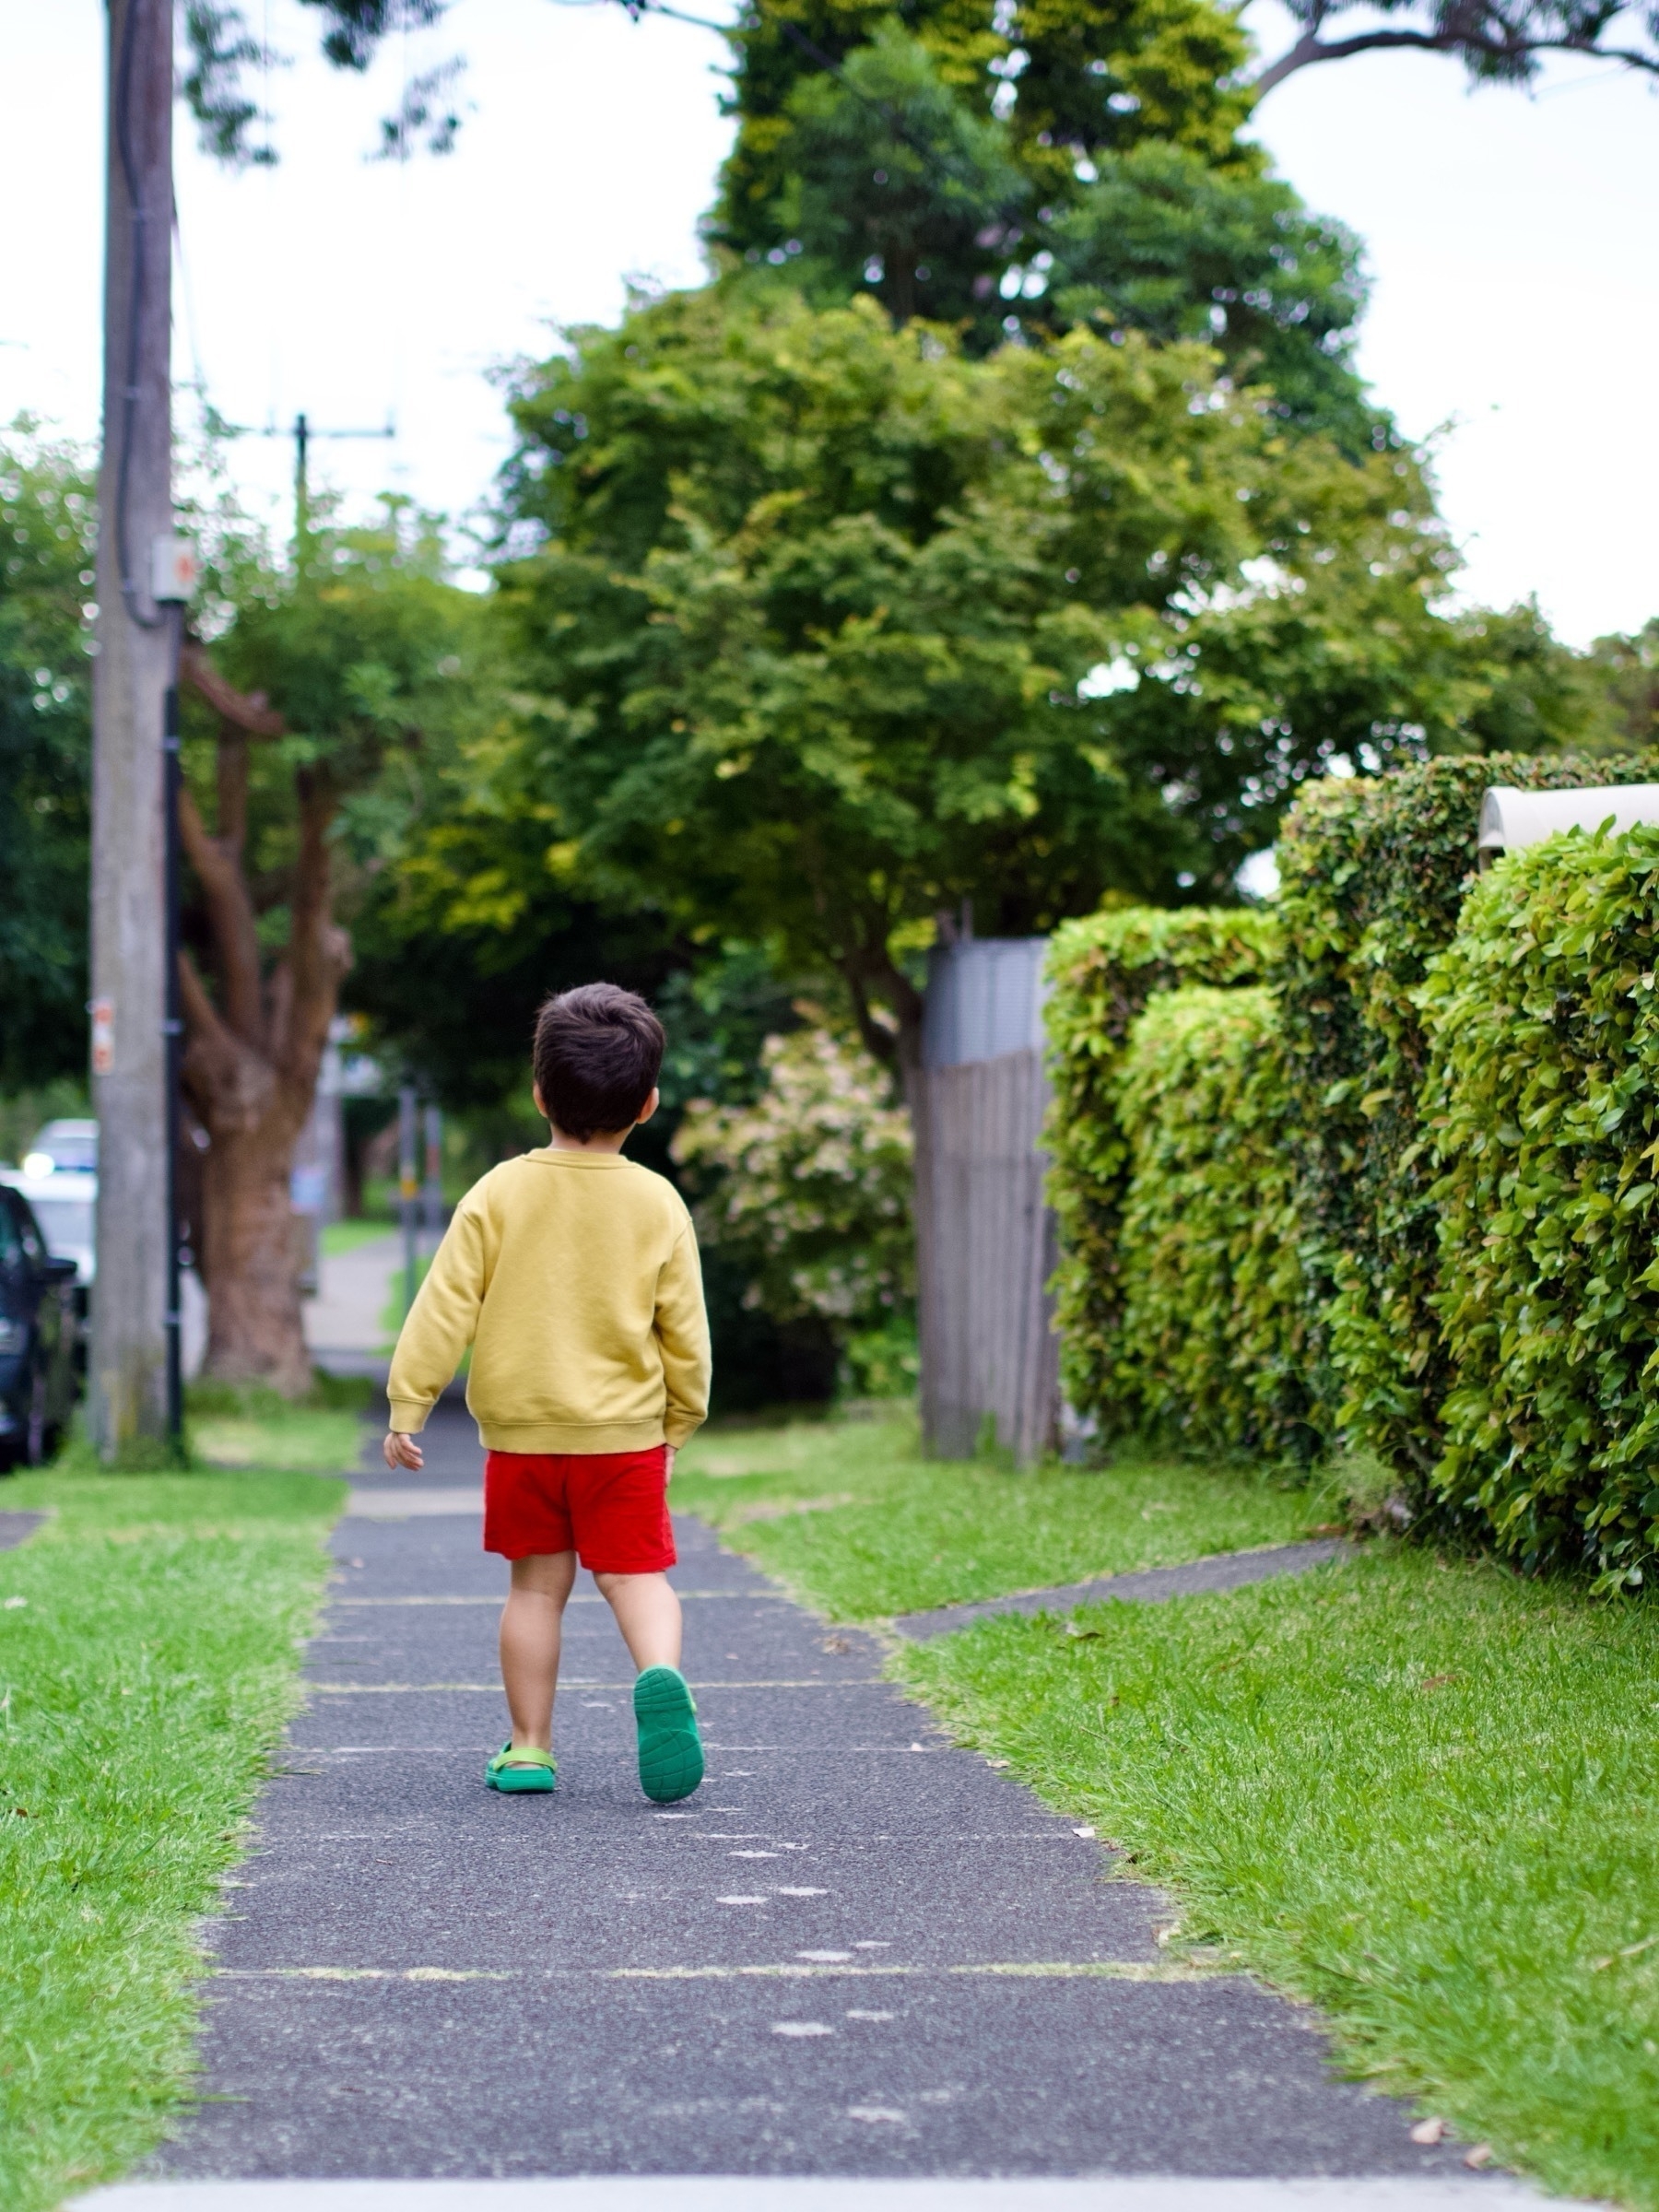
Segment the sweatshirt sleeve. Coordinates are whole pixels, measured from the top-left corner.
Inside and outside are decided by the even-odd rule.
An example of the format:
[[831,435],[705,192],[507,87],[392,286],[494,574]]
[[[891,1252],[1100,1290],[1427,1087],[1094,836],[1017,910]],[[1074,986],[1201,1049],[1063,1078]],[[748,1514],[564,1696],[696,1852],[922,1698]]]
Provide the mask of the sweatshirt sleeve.
[[435,1402],[453,1378],[476,1331],[486,1284],[484,1226],[481,1211],[470,1193],[456,1210],[400,1333],[391,1364],[388,1387],[391,1430],[400,1433],[419,1433]]
[[709,1328],[705,1311],[699,1255],[694,1232],[688,1218],[659,1277],[654,1325],[659,1343],[666,1391],[665,1434],[666,1442],[677,1451],[707,1418],[712,1365]]

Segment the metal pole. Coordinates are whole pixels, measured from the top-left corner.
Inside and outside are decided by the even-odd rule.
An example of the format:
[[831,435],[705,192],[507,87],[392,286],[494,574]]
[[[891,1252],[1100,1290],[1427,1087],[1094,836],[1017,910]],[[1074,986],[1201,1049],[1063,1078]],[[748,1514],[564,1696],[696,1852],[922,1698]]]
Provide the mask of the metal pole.
[[309,442],[309,428],[307,417],[302,411],[296,414],[293,431],[296,453],[295,482],[296,559],[302,559],[305,542],[309,533],[308,450]]
[[[163,753],[163,802],[166,914],[165,971],[166,1192],[168,1242],[166,1279],[167,1410],[168,1437],[176,1450],[182,1447],[183,1432],[179,1188],[179,1153],[181,1142],[181,1079],[183,1026],[179,962],[181,946],[182,857],[179,818],[182,764],[178,686],[175,679],[165,694]],[[182,626],[182,609],[174,628],[175,641]]]
[[418,1096],[414,1086],[405,1085],[399,1090],[399,1190],[404,1247],[405,1290],[404,1308],[406,1319],[415,1300],[417,1286],[417,1228],[419,1190],[418,1149]]
[[427,1105],[424,1114],[425,1180],[423,1193],[424,1225],[435,1246],[444,1230],[441,1146],[442,1125],[441,1110],[436,1105]]
[[166,694],[174,677],[175,623],[151,594],[151,543],[171,530],[170,406],[172,0],[110,0],[103,445],[100,488],[92,794],[91,941],[92,1090],[101,1133],[88,1415],[95,1446],[107,1462],[137,1446],[165,1445],[169,1431],[168,1006],[163,772],[159,772]]

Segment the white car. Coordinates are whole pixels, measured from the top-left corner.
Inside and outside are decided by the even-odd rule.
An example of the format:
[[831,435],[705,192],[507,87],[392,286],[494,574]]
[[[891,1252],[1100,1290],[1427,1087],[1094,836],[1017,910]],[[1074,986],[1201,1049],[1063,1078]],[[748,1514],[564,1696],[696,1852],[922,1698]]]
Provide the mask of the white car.
[[27,1200],[53,1257],[75,1261],[76,1288],[87,1289],[93,1282],[96,1271],[94,1222],[98,1181],[95,1171],[53,1169],[43,1173],[30,1171],[37,1159],[32,1150],[24,1170],[0,1169],[0,1181],[16,1190]]
[[90,1118],[62,1118],[49,1121],[39,1131],[23,1157],[21,1171],[0,1170],[0,1178],[20,1192],[29,1203],[53,1256],[73,1258],[76,1265],[76,1287],[85,1291],[92,1283],[96,1271],[95,1205],[98,1186],[98,1121]]
[[64,1171],[96,1172],[98,1165],[99,1124],[95,1119],[65,1118],[47,1122],[36,1135],[22,1162],[25,1172],[42,1175]]

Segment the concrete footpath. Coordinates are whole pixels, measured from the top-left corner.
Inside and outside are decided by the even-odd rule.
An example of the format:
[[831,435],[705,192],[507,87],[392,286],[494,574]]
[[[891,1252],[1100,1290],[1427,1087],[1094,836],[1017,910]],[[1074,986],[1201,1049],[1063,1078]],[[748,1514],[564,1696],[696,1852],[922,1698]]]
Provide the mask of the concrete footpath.
[[988,2212],[1272,2212],[1288,2206],[1397,2208],[1519,2199],[1517,2183],[1466,2171],[1457,2147],[1413,2144],[1409,2109],[1335,2077],[1313,2018],[1246,1979],[1197,1971],[1156,1940],[1173,1915],[1155,1890],[1111,1877],[1110,1853],[974,1754],[954,1748],[881,1677],[875,1640],[818,1622],[694,1523],[679,1523],[688,1659],[710,1753],[707,1783],[684,1806],[653,1807],[634,1779],[629,1665],[606,1608],[584,1576],[568,1617],[555,1796],[501,1797],[482,1788],[481,1762],[504,1734],[493,1641],[504,1567],[478,1549],[477,1435],[458,1407],[435,1418],[424,1477],[375,1479],[334,1538],[339,1574],[307,1668],[311,1695],[260,1806],[258,1842],[212,1932],[218,1969],[208,1988],[203,2103],[142,2182],[82,2201],[118,2212],[461,2210],[501,2176],[500,2204],[539,2212],[629,2212],[647,2198],[632,2177],[672,2176],[676,2206]]

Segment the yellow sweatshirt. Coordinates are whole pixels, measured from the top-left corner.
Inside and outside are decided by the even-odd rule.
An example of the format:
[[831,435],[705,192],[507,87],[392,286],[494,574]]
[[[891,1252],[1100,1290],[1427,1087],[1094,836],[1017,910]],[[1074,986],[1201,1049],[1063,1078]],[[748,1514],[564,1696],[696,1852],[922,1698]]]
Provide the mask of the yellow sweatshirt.
[[605,1453],[683,1444],[705,1418],[711,1373],[710,1343],[694,1231],[685,1205],[667,1180],[621,1156],[548,1147],[505,1162],[483,1177],[460,1203],[399,1336],[388,1386],[393,1430],[418,1433],[470,1342],[474,1347],[466,1397],[486,1447],[515,1452]]

